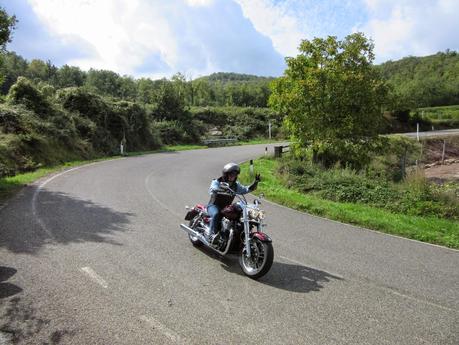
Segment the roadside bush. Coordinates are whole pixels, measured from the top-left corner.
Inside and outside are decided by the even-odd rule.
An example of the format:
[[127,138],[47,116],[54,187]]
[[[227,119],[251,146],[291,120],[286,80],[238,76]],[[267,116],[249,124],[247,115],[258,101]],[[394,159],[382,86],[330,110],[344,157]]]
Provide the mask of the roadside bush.
[[41,118],[34,112],[26,109],[24,105],[16,105],[0,104],[0,176],[13,175],[19,172],[31,171],[43,165],[50,165],[74,158],[86,158],[91,156],[93,152],[90,145],[79,137],[73,119],[65,112],[55,109],[52,117],[45,119]]
[[459,194],[459,187],[453,193],[451,188],[441,187],[431,184],[420,174],[411,174],[404,183],[395,183],[382,177],[369,176],[363,171],[359,172],[348,167],[342,168],[338,165],[328,169],[313,163],[309,160],[300,160],[293,157],[285,157],[280,161],[279,173],[287,187],[296,189],[304,193],[313,194],[321,198],[339,202],[359,203],[387,209],[393,212],[417,216],[435,216],[443,218],[459,219],[459,200],[455,194]]
[[268,137],[268,122],[271,121],[272,127],[272,137],[277,138],[283,137],[282,126],[282,116],[268,108],[236,107],[192,107],[190,110],[193,118],[201,121],[205,126],[207,131],[215,127],[222,132],[224,136],[233,136],[237,137],[241,140],[248,140],[260,137]]
[[187,135],[181,123],[177,121],[159,121],[154,123],[154,128],[159,132],[162,143],[168,145],[172,145],[185,142],[187,138]]
[[375,155],[371,160],[369,164],[366,168],[366,175],[372,178],[394,181],[402,181],[404,172],[402,170],[404,163],[406,168],[407,167],[421,157],[421,144],[407,137],[396,135],[383,137],[381,144],[376,151]]
[[122,140],[126,139],[126,149],[133,151],[155,149],[159,147],[161,143],[160,135],[151,125],[150,119],[146,110],[136,103],[124,101],[114,102],[80,88],[73,87],[60,90],[57,95],[57,99],[61,103],[65,110],[74,114],[75,124],[79,132],[85,139],[90,141],[97,152],[111,154],[119,152],[119,146]]
[[51,103],[49,102],[48,98],[44,95],[33,85],[31,81],[24,77],[19,77],[14,85],[10,89],[7,96],[7,101],[12,104],[22,104],[28,109],[33,111],[42,118],[47,118],[53,114],[54,110]]

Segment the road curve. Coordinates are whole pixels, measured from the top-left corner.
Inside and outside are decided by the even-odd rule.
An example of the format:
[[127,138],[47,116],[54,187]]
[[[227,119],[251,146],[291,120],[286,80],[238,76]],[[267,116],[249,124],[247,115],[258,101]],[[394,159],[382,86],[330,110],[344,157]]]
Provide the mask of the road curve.
[[158,154],[108,161],[81,167],[43,179],[26,188],[0,211],[0,344],[314,344],[459,344],[459,251],[403,239],[315,217],[266,202],[263,206],[267,212],[268,232],[274,240],[275,261],[270,272],[257,282],[242,276],[236,257],[221,258],[207,251],[193,248],[179,226],[184,214],[184,206],[208,200],[207,190],[211,178],[217,177],[224,163],[249,159],[263,154],[265,145],[256,145]]

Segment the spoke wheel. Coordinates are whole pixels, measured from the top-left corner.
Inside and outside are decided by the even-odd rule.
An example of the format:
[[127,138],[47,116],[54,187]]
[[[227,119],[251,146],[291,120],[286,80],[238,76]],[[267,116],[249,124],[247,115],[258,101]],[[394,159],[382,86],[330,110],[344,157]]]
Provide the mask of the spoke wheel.
[[256,279],[261,277],[267,273],[271,267],[273,262],[274,252],[271,242],[263,242],[255,237],[250,240],[251,251],[251,255],[249,258],[246,254],[246,250],[245,246],[242,248],[239,259],[239,263],[244,273],[251,278]]

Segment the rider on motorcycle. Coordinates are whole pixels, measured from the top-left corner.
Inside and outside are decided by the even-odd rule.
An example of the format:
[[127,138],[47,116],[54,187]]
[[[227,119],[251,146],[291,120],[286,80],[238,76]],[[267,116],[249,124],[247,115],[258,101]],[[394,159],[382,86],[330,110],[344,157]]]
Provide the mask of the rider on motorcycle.
[[208,205],[207,206],[207,213],[211,216],[210,227],[210,231],[206,236],[209,243],[212,243],[216,237],[217,230],[220,226],[222,216],[220,212],[223,208],[231,204],[235,196],[229,193],[224,189],[221,188],[220,183],[224,182],[228,183],[230,188],[238,194],[245,194],[254,191],[257,187],[258,183],[261,179],[259,174],[256,174],[254,182],[248,186],[244,186],[237,181],[237,178],[240,172],[240,167],[235,163],[229,163],[224,166],[222,173],[222,176],[217,179],[212,180],[209,190],[211,197]]

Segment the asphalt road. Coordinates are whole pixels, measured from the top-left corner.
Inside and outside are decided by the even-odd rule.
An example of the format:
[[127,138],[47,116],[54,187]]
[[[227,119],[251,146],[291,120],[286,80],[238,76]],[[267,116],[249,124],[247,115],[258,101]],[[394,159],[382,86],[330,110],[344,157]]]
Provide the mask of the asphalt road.
[[[452,136],[458,136],[459,134],[459,129],[451,129],[449,130],[445,130],[427,131],[423,131],[419,132],[419,137],[420,139],[425,138],[446,138]],[[418,134],[417,132],[412,132],[410,133],[401,133],[404,135],[413,138],[417,138]]]
[[185,213],[184,206],[208,200],[207,191],[211,178],[218,177],[222,166],[229,161],[241,161],[263,154],[264,145],[157,154],[102,162],[78,168],[46,178],[27,188],[0,210],[0,344],[372,344],[459,344],[459,252],[453,250],[399,238],[315,217],[266,202],[262,205],[267,212],[268,233],[274,240],[275,258],[271,271],[259,281],[253,281],[242,274],[235,256],[223,259],[207,251],[193,248],[179,225]]

